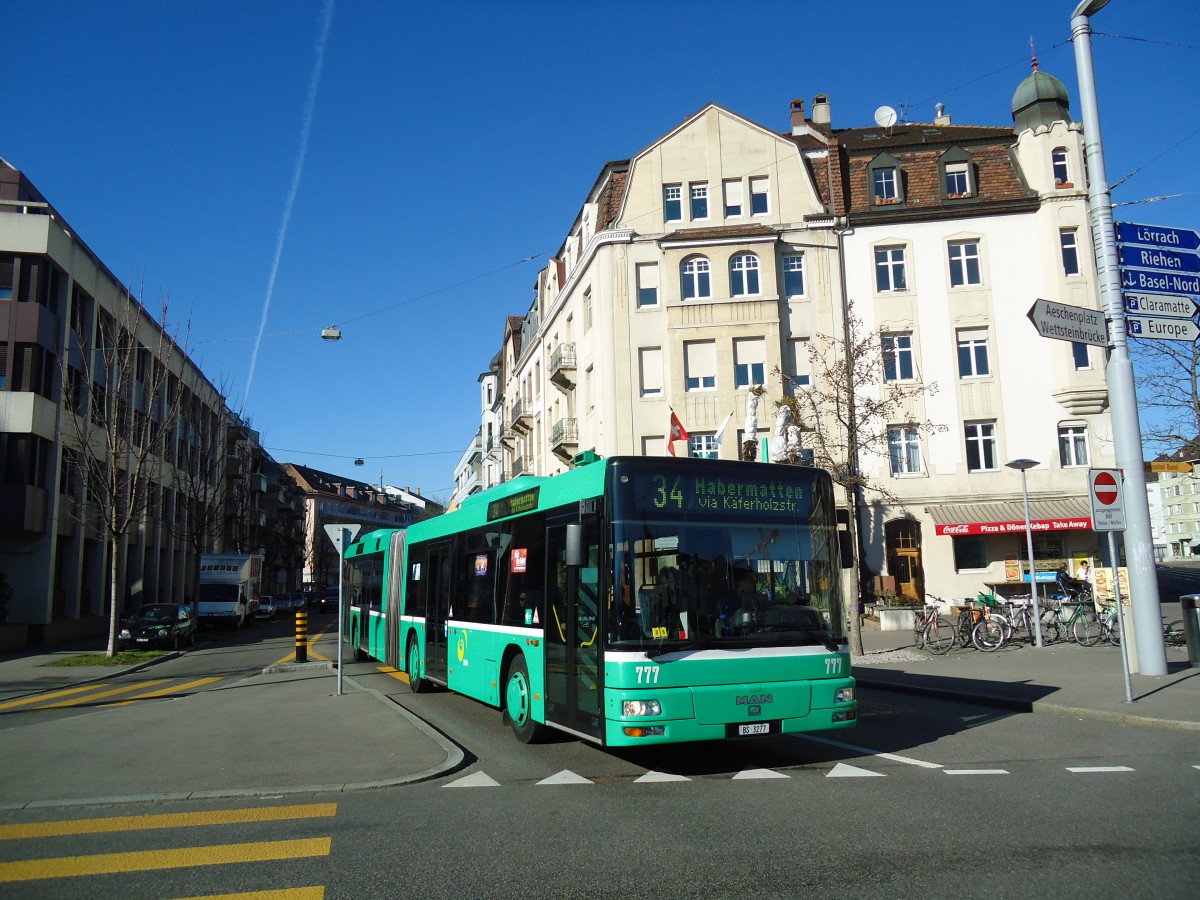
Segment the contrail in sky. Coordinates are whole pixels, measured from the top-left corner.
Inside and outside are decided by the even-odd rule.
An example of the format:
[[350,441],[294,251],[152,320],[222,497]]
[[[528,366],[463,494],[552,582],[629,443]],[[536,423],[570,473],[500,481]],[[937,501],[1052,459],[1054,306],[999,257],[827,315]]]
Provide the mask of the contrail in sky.
[[321,18],[313,71],[305,103],[298,154],[278,236],[259,328],[253,349],[246,386],[242,399],[244,405],[248,399],[255,370],[259,348],[267,320],[276,279],[288,227],[304,166],[313,117],[317,92],[321,78],[324,56],[335,4],[334,0],[326,0]]

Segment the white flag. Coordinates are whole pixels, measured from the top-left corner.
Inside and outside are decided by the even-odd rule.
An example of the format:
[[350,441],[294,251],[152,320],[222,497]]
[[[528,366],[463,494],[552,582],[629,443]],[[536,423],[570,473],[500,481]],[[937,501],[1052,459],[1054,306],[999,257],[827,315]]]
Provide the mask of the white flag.
[[721,444],[723,438],[723,434],[734,415],[731,411],[714,435],[713,442],[714,451],[713,455],[714,457]]

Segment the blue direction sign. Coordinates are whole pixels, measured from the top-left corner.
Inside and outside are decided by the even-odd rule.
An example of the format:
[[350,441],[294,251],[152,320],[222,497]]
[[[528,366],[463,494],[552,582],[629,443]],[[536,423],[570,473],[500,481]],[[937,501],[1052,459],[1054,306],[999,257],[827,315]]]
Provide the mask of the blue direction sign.
[[1187,295],[1200,295],[1200,274],[1192,274],[1173,272],[1121,268],[1121,286],[1123,290],[1145,293]]
[[1137,244],[1154,246],[1177,251],[1200,250],[1200,233],[1193,230],[1129,223],[1116,223],[1117,241],[1123,244]]
[[1119,248],[1119,262],[1122,267],[1182,273],[1200,273],[1200,256],[1192,252],[1179,252],[1152,246],[1124,245]]

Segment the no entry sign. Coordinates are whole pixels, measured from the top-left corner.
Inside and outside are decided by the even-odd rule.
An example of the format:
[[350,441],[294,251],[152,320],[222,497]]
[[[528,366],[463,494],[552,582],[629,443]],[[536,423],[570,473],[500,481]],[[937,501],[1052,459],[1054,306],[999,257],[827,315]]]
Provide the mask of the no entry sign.
[[1089,469],[1088,476],[1089,495],[1094,531],[1122,531],[1126,528],[1122,489],[1122,477],[1119,469]]

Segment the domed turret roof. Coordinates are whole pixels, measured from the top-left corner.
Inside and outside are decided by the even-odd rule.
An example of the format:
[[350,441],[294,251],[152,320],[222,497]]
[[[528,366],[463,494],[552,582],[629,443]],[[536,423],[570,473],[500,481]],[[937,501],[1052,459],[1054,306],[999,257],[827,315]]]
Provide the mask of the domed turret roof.
[[1034,71],[1020,83],[1013,96],[1011,106],[1015,130],[1019,132],[1027,128],[1050,124],[1056,121],[1071,121],[1068,90],[1058,78],[1037,69],[1035,64]]

